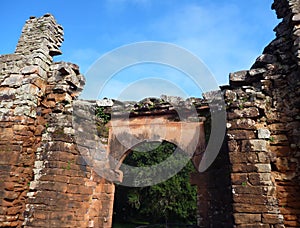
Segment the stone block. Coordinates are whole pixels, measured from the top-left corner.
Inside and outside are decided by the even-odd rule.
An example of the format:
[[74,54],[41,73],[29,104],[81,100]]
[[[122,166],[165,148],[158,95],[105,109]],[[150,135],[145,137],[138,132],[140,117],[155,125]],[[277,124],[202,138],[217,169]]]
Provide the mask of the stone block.
[[19,214],[21,210],[23,207],[21,206],[16,206],[14,207],[9,207],[7,210],[7,215],[15,215]]
[[264,152],[257,152],[258,162],[261,163],[269,163],[274,160],[273,159],[272,156],[271,158],[272,153]]
[[243,183],[247,182],[247,174],[235,173],[231,173],[231,180],[232,184],[238,185]]
[[268,145],[266,140],[262,140],[253,139],[249,140],[243,140],[242,143],[242,151],[245,152],[267,152],[268,150]]
[[264,68],[255,68],[257,69],[252,69],[249,71],[249,75],[252,77],[256,77],[266,72],[267,70]]
[[50,94],[48,97],[49,100],[55,100],[56,102],[60,102],[65,101],[70,102],[72,101],[72,97],[67,93],[59,94],[60,93],[56,93],[54,94]]
[[261,139],[269,139],[270,137],[270,131],[267,129],[259,129],[257,130],[258,134],[258,138]]
[[228,119],[232,119],[245,118],[254,118],[259,116],[260,114],[258,108],[254,107],[251,107],[247,108],[236,109],[232,112],[229,112],[228,115]]
[[246,80],[248,73],[248,71],[237,71],[239,72],[230,73],[229,78],[230,82],[244,82]]
[[283,216],[279,214],[270,214],[264,213],[262,216],[262,222],[268,224],[275,224],[282,223],[283,221]]
[[282,134],[278,135],[272,135],[272,137],[273,137],[271,142],[269,143],[272,144],[274,145],[275,144],[288,145],[288,139],[286,135]]
[[236,203],[247,204],[264,205],[265,205],[267,201],[267,197],[262,195],[255,195],[255,197],[252,196],[254,195],[248,194],[233,194],[233,201]]
[[257,172],[262,173],[267,173],[271,172],[271,165],[269,164],[255,164],[255,167],[257,167]]
[[[258,223],[246,224],[240,224],[235,226],[235,228],[270,228],[269,224],[265,224],[257,222]],[[280,227],[276,227],[274,228],[278,228]],[[285,227],[281,227],[279,228],[283,228]]]
[[[0,128],[0,141],[11,141],[14,137],[14,133],[12,128]],[[8,148],[6,149],[9,149],[9,145]]]
[[39,72],[39,67],[37,66],[27,66],[21,69],[21,73],[24,75],[33,74],[38,74]]
[[46,81],[43,79],[37,76],[38,77],[35,77],[32,81],[32,83],[36,86],[44,93],[46,89]]
[[10,75],[9,77],[4,80],[1,84],[1,86],[17,87],[21,86],[23,83],[24,76],[22,75]]
[[4,151],[0,151],[0,155],[1,157],[0,161],[0,165],[17,165],[19,161],[20,153],[20,152],[11,151],[8,146],[7,149]]
[[92,194],[93,190],[94,189],[85,186],[79,185],[68,184],[67,191],[69,193],[80,194],[84,195],[88,195]]
[[259,160],[257,154],[253,152],[249,152],[251,153],[246,153],[247,162],[252,163],[250,164],[254,164],[258,162],[259,162]]
[[293,15],[292,20],[293,21],[295,22],[299,22],[300,20],[300,13]]
[[263,54],[259,56],[256,60],[256,62],[258,62],[270,64],[276,62],[277,60],[276,56],[269,54]]
[[8,191],[13,191],[14,189],[15,183],[13,182],[4,182],[3,185],[4,189]]
[[227,136],[231,139],[237,140],[246,139],[254,139],[256,137],[254,131],[240,130],[230,130],[227,132]]
[[271,185],[272,183],[271,173],[252,173],[250,174],[249,175],[249,182],[253,185]]
[[[257,222],[261,222],[261,214],[257,214],[243,213],[234,213],[234,220],[236,224],[249,224]],[[256,211],[255,209],[255,205],[253,205],[253,209],[254,213]]]
[[287,129],[286,124],[280,123],[275,123],[268,125],[268,127],[270,130],[271,131],[274,133],[276,133],[282,131],[286,131]]
[[232,167],[232,172],[237,173],[242,173],[255,172],[257,171],[257,167],[253,164],[244,164],[236,163],[238,164],[233,164]]
[[237,141],[235,140],[232,140],[228,141],[228,148],[230,152],[239,152],[240,150],[240,146],[239,146]]
[[[44,100],[46,101],[42,101],[41,103],[44,107],[49,108],[54,108],[56,106],[56,102],[51,100]],[[51,109],[50,111],[52,111]]]
[[[233,205],[233,209],[235,212],[242,213],[275,213],[279,213],[279,211],[278,206],[274,205],[275,206],[269,205],[253,204],[246,204],[236,203]],[[260,219],[259,221],[261,221]]]
[[252,186],[248,185],[244,186],[240,185],[233,185],[233,193],[236,194],[248,194],[250,198],[251,197],[256,197],[258,195],[265,195],[266,190],[262,187],[258,186]]
[[19,192],[7,191],[5,191],[4,194],[3,198],[9,201],[12,201],[18,198],[20,194]]
[[285,221],[284,223],[286,227],[300,227],[300,222],[298,221]]
[[247,118],[243,118],[241,119],[235,119],[230,122],[232,130],[233,129],[240,129],[251,130],[255,130],[256,128],[255,126],[256,122],[252,119]]

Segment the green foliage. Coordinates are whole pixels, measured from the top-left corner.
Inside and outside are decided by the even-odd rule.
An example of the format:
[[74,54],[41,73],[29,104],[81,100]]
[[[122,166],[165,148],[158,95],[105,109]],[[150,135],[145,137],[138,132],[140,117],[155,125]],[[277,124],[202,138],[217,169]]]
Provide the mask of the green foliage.
[[106,138],[108,138],[109,130],[109,128],[105,125],[110,121],[111,117],[110,114],[106,113],[105,112],[105,108],[103,107],[97,107],[95,111],[95,115],[101,120],[99,121],[97,121],[97,132],[99,136]]
[[69,170],[71,169],[71,162],[69,160],[66,168],[68,169],[66,170]]
[[108,123],[110,119],[110,115],[104,112],[105,110],[105,108],[103,107],[97,107],[95,111],[97,117],[98,117],[102,120],[104,124]]
[[138,191],[136,189],[136,192],[134,188],[133,191],[128,192],[128,196],[127,194],[128,200],[128,204],[132,207],[136,209],[139,209],[140,207],[140,195]]
[[275,140],[275,139],[272,135],[269,139],[270,142],[274,142]]
[[[196,198],[197,194],[196,187],[190,185],[190,173],[195,171],[191,162],[189,161],[185,168],[168,180],[162,183],[148,187],[138,188],[130,188],[122,186],[118,186],[116,190],[115,219],[122,220],[127,222],[132,220],[141,220],[153,223],[166,223],[170,222],[189,223],[196,223]],[[164,142],[162,144],[150,143],[145,143],[141,145],[126,158],[124,162],[125,164],[138,167],[145,167],[157,164],[163,161],[173,153],[176,148],[176,146],[170,143]],[[181,162],[174,158],[168,165],[177,165],[177,163]],[[126,170],[124,170],[124,178],[126,178]],[[147,152],[140,152],[142,151],[149,151]]]

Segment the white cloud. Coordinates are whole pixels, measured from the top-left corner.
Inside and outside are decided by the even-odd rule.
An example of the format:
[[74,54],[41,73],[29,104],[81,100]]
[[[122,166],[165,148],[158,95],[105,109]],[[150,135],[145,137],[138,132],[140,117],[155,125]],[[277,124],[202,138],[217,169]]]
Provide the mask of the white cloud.
[[[133,0],[107,0],[110,10],[115,14],[122,10],[126,17],[124,9],[128,10],[132,4],[138,4],[149,7],[156,10],[156,16],[145,21],[145,18],[141,18],[142,23],[138,23],[140,18],[136,18],[138,25],[128,24],[128,28],[123,26],[114,30],[119,31],[114,37],[104,33],[100,36],[101,42],[106,44],[105,47],[111,46],[116,47],[120,45],[138,41],[151,40],[163,41],[177,44],[191,51],[203,61],[215,76],[219,85],[228,84],[228,74],[231,72],[249,68],[261,51],[258,47],[263,48],[264,44],[256,36],[263,36],[265,32],[260,30],[266,28],[265,22],[260,23],[256,23],[255,19],[249,20],[249,16],[256,18],[256,13],[261,21],[264,17],[254,10],[250,13],[244,11],[245,3],[243,3],[243,7],[238,6],[232,1],[224,3],[208,1],[192,3],[177,3],[172,7],[173,1],[158,2],[147,0],[143,1]],[[200,93],[199,88],[192,86],[190,81],[184,76],[169,70],[159,71],[148,69],[142,71],[138,68],[119,77],[114,77],[107,88],[103,92],[103,96],[116,98],[124,88],[134,81],[140,78],[160,76],[165,79],[183,87],[192,97]],[[128,97],[150,92],[156,93],[159,86],[150,83],[152,87],[147,87],[147,84],[139,83],[140,88],[135,87],[135,91],[128,92]],[[95,87],[96,82],[95,79],[89,79],[92,87]],[[157,8],[163,6],[170,6],[164,10]],[[134,10],[126,12],[133,14]],[[173,94],[176,90],[170,90]]]
[[248,33],[251,29],[255,31],[258,25],[253,25],[244,18],[243,12],[234,4],[229,4],[217,5],[212,4],[204,5],[187,5],[175,12],[172,12],[159,19],[151,25],[150,30],[154,31],[162,36],[164,40],[175,43],[191,51],[204,61],[216,77],[219,84],[228,84],[228,74],[233,71],[240,70],[244,68],[249,68],[259,54],[261,50],[257,50],[256,42],[261,42],[254,38],[255,34]]

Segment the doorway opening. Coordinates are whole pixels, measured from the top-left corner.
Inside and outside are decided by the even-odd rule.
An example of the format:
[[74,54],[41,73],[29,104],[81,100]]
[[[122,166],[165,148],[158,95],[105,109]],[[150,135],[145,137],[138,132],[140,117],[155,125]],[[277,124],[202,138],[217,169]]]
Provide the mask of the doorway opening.
[[[136,188],[134,187],[128,187],[120,185],[116,185],[115,194],[113,220],[113,228],[145,227],[197,227],[197,187],[190,184],[190,174],[197,171],[190,160],[183,169],[175,175],[166,181],[152,186]],[[122,169],[123,164],[137,167],[152,166],[161,162],[173,154],[177,147],[176,145],[167,141],[161,142],[144,142],[131,149],[128,153],[120,168],[124,174],[124,179],[127,178],[126,173],[126,169]]]

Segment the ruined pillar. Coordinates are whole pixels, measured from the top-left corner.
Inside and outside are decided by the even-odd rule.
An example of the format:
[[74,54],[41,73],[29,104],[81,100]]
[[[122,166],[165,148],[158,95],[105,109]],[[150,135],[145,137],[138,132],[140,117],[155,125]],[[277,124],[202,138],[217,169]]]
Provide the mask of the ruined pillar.
[[53,17],[48,14],[41,18],[32,18],[27,21],[22,31],[22,35],[19,41],[15,54],[0,55],[0,129],[1,133],[0,140],[0,206],[0,222],[1,226],[14,227],[20,227],[24,221],[25,201],[26,201],[30,183],[33,178],[33,167],[35,163],[35,152],[40,141],[45,122],[39,107],[46,90],[47,80],[47,71],[49,71],[53,55],[58,53],[53,51],[55,47],[59,48],[62,37],[62,30],[55,22]]
[[236,227],[300,227],[299,160],[300,136],[299,107],[300,101],[299,72],[299,44],[300,6],[299,1],[276,0],[272,6],[276,11],[278,17],[283,19],[275,29],[276,37],[264,50],[262,55],[258,57],[250,70],[237,72],[230,74],[230,86],[226,88],[224,92],[228,108],[228,118],[227,131],[229,154],[232,172],[231,177],[233,200],[233,216]]

